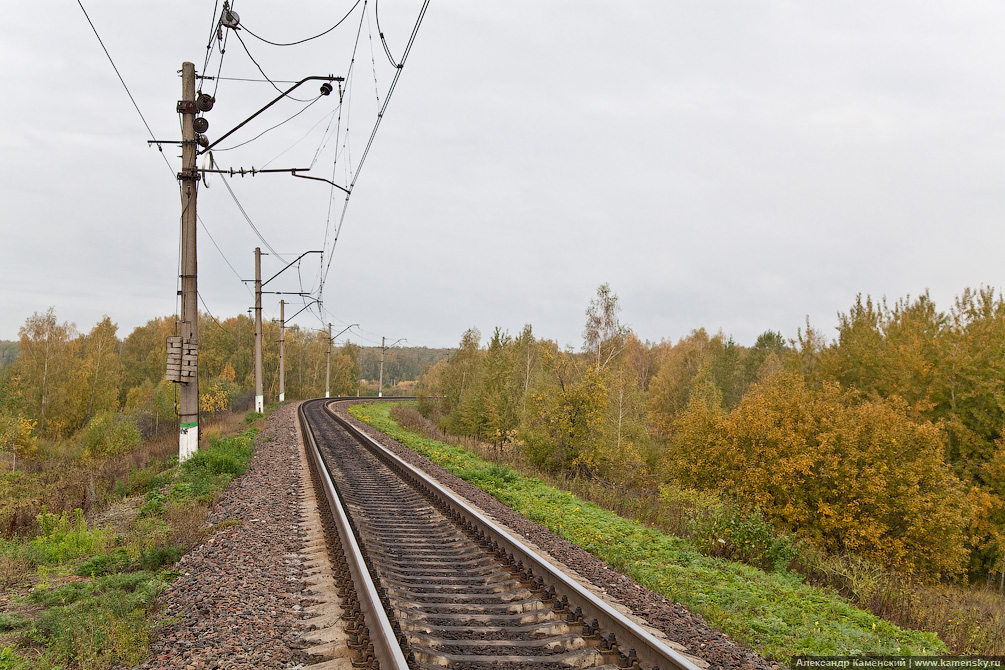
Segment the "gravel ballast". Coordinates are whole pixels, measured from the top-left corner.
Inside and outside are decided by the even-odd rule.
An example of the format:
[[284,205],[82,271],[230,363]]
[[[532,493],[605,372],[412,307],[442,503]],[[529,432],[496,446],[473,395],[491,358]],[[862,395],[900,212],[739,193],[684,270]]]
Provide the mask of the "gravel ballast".
[[148,662],[138,667],[145,669],[192,670],[301,667],[308,661],[302,616],[305,583],[301,555],[304,543],[299,500],[305,485],[301,478],[299,448],[295,430],[296,406],[291,403],[271,413],[267,428],[256,437],[255,452],[247,472],[234,480],[211,510],[209,523],[225,526],[183,557],[175,567],[182,573],[160,597],[164,616],[176,619],[157,630]]
[[346,410],[349,402],[338,406],[339,415],[361,429],[385,447],[459,494],[574,572],[609,598],[621,604],[636,617],[661,632],[686,653],[708,663],[709,667],[748,670],[777,670],[779,666],[714,630],[699,616],[640,585],[631,578],[621,574],[593,555],[511,510],[489,494],[468,483],[394,440],[352,417]]
[[[255,453],[247,473],[235,479],[211,511],[210,523],[224,526],[183,557],[176,567],[183,573],[160,598],[168,623],[157,629],[148,661],[137,667],[146,670],[197,670],[259,668],[303,668],[320,659],[308,655],[311,621],[305,611],[317,601],[306,573],[303,552],[307,543],[301,499],[306,492],[312,493],[301,471],[295,402],[276,410],[256,440]],[[602,561],[502,505],[497,500],[384,435],[350,417],[343,409],[341,414],[399,456],[423,470],[582,577],[588,583],[663,634],[686,653],[706,661],[710,667],[749,670],[777,670],[778,666],[711,629],[701,618],[610,568]]]

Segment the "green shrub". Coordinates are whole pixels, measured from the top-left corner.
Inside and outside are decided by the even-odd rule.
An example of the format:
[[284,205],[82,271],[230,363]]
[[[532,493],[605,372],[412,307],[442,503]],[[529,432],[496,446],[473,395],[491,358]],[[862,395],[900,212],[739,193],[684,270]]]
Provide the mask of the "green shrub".
[[158,462],[141,469],[132,470],[124,479],[117,479],[115,485],[115,493],[121,497],[158,490],[168,482],[173,474],[169,471],[170,463],[164,462]]
[[174,545],[165,547],[156,547],[143,552],[140,557],[139,564],[142,569],[148,571],[155,571],[165,566],[173,564],[180,560],[182,553],[182,548],[178,546]]
[[202,468],[215,475],[226,474],[237,476],[245,472],[253,452],[253,439],[258,429],[251,429],[239,435],[225,437],[221,439],[208,449],[198,451],[183,464],[183,470],[189,472]]
[[133,449],[141,443],[142,438],[134,418],[118,413],[105,412],[94,416],[83,431],[80,440],[80,446],[84,455],[91,458],[121,454]]
[[758,567],[780,571],[786,570],[798,552],[798,544],[789,536],[777,533],[770,521],[766,520],[758,509],[752,513],[733,517],[727,520],[725,527],[725,535],[729,549],[730,557]]
[[42,512],[36,517],[40,528],[40,535],[32,540],[32,544],[49,563],[60,563],[84,555],[96,553],[102,550],[106,543],[106,532],[101,529],[88,530],[82,511],[78,508],[74,510],[74,515],[72,521],[65,512],[58,516],[47,512],[43,504]]
[[107,667],[117,663],[129,666],[137,664],[143,659],[149,642],[150,626],[147,615],[155,604],[156,597],[166,586],[166,582],[153,573],[142,571],[116,574],[100,578],[93,583],[78,582],[47,591],[36,597],[50,608],[40,614],[30,634],[33,639],[47,646],[53,661],[83,667]]
[[668,517],[663,524],[670,530],[691,540],[705,554],[733,559],[768,570],[785,571],[798,554],[800,545],[787,535],[777,533],[772,525],[759,510],[744,514],[734,503],[729,502],[713,491],[702,491],[671,484],[660,486],[660,496],[666,504]]
[[156,490],[148,492],[145,497],[145,501],[138,511],[140,517],[154,516],[162,514],[164,510],[164,495]]
[[31,623],[31,619],[22,615],[5,613],[0,613],[0,632],[6,632],[27,627]]
[[92,595],[94,586],[92,582],[84,581],[74,581],[57,587],[34,590],[30,596],[30,600],[35,603],[49,608],[67,606]]
[[98,554],[80,564],[75,570],[75,574],[86,577],[98,577],[126,570],[132,565],[133,561],[126,550],[121,548],[107,554]]
[[23,658],[11,647],[4,647],[0,649],[0,670],[37,670],[37,665],[33,659]]

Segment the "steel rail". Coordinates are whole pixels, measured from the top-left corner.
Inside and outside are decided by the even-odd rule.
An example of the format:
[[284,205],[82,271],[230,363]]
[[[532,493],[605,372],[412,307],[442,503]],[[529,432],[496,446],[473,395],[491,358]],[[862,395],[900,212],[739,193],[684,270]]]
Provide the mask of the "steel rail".
[[349,569],[374,651],[374,657],[379,663],[380,670],[410,670],[403,654],[366,565],[362,553],[349,523],[349,519],[339,495],[321,458],[315,437],[303,409],[305,402],[298,409],[308,457],[315,467],[339,533]]
[[337,415],[330,407],[336,402],[327,402],[324,407],[333,419],[366,444],[381,458],[416,486],[456,511],[470,523],[480,528],[517,560],[529,567],[548,584],[569,597],[570,608],[581,607],[585,618],[596,618],[603,629],[615,633],[618,647],[635,649],[640,664],[664,670],[701,670],[693,662],[641,627],[513,536],[424,473],[406,462],[365,433]]

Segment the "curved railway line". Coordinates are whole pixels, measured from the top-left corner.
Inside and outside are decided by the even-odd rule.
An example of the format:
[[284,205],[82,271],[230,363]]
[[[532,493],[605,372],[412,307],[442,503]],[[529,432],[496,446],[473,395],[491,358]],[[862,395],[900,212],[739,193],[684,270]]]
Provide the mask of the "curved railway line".
[[330,512],[323,517],[353,665],[388,670],[451,668],[477,670],[484,668],[523,670],[578,668],[653,670],[698,670],[699,665],[647,631],[461,499],[329,410],[330,399],[304,402],[298,413],[318,501],[326,501]]

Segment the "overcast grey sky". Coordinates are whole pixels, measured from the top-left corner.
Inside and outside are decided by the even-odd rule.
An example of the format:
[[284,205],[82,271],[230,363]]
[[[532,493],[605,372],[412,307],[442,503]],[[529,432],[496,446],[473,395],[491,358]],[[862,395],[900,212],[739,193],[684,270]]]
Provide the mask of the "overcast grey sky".
[[[302,313],[294,322],[317,328],[325,321],[362,324],[355,341],[405,338],[413,345],[454,346],[466,328],[519,330],[529,322],[537,335],[579,347],[587,304],[604,281],[620,296],[622,320],[646,340],[677,339],[697,327],[723,331],[747,345],[768,328],[792,337],[807,318],[828,335],[858,293],[893,299],[928,291],[944,311],[966,286],[1005,286],[1005,178],[1005,4],[1000,2],[848,1],[516,1],[497,3],[432,0],[347,208],[324,291],[325,317]],[[13,339],[29,314],[50,307],[86,332],[106,313],[124,336],[147,319],[176,312],[179,214],[177,146],[165,145],[165,166],[77,3],[7,2],[0,25],[0,59],[6,104],[0,106],[0,285],[0,339]],[[372,0],[329,35],[296,47],[274,47],[239,33],[267,75],[278,80],[347,73],[355,44],[355,61],[341,107],[335,93],[275,130],[234,150],[213,153],[222,167],[303,167],[345,185],[355,169],[394,71],[380,42]],[[203,70],[214,2],[86,0],[84,5],[157,139],[178,140],[179,68],[187,59]],[[228,181],[265,240],[287,260],[326,244],[342,210],[343,196],[323,184],[277,174]],[[199,213],[222,254],[199,228],[199,289],[206,306],[218,318],[244,313],[254,300],[239,279],[253,277],[253,247],[262,246],[217,175],[199,195]],[[236,1],[242,25],[270,41],[291,42],[331,27],[354,3]],[[278,94],[267,83],[221,80],[207,135],[212,141]],[[422,0],[383,0],[378,19],[393,58],[400,58]],[[220,72],[226,77],[262,79],[240,43],[229,36]],[[270,284],[276,290],[317,289],[317,255]],[[232,142],[243,142],[305,107],[285,100]],[[266,278],[284,266],[271,255],[263,262]],[[266,317],[278,316],[278,296],[265,297]],[[309,83],[296,94],[313,100],[318,87]],[[215,49],[207,73],[216,74],[221,55]]]

